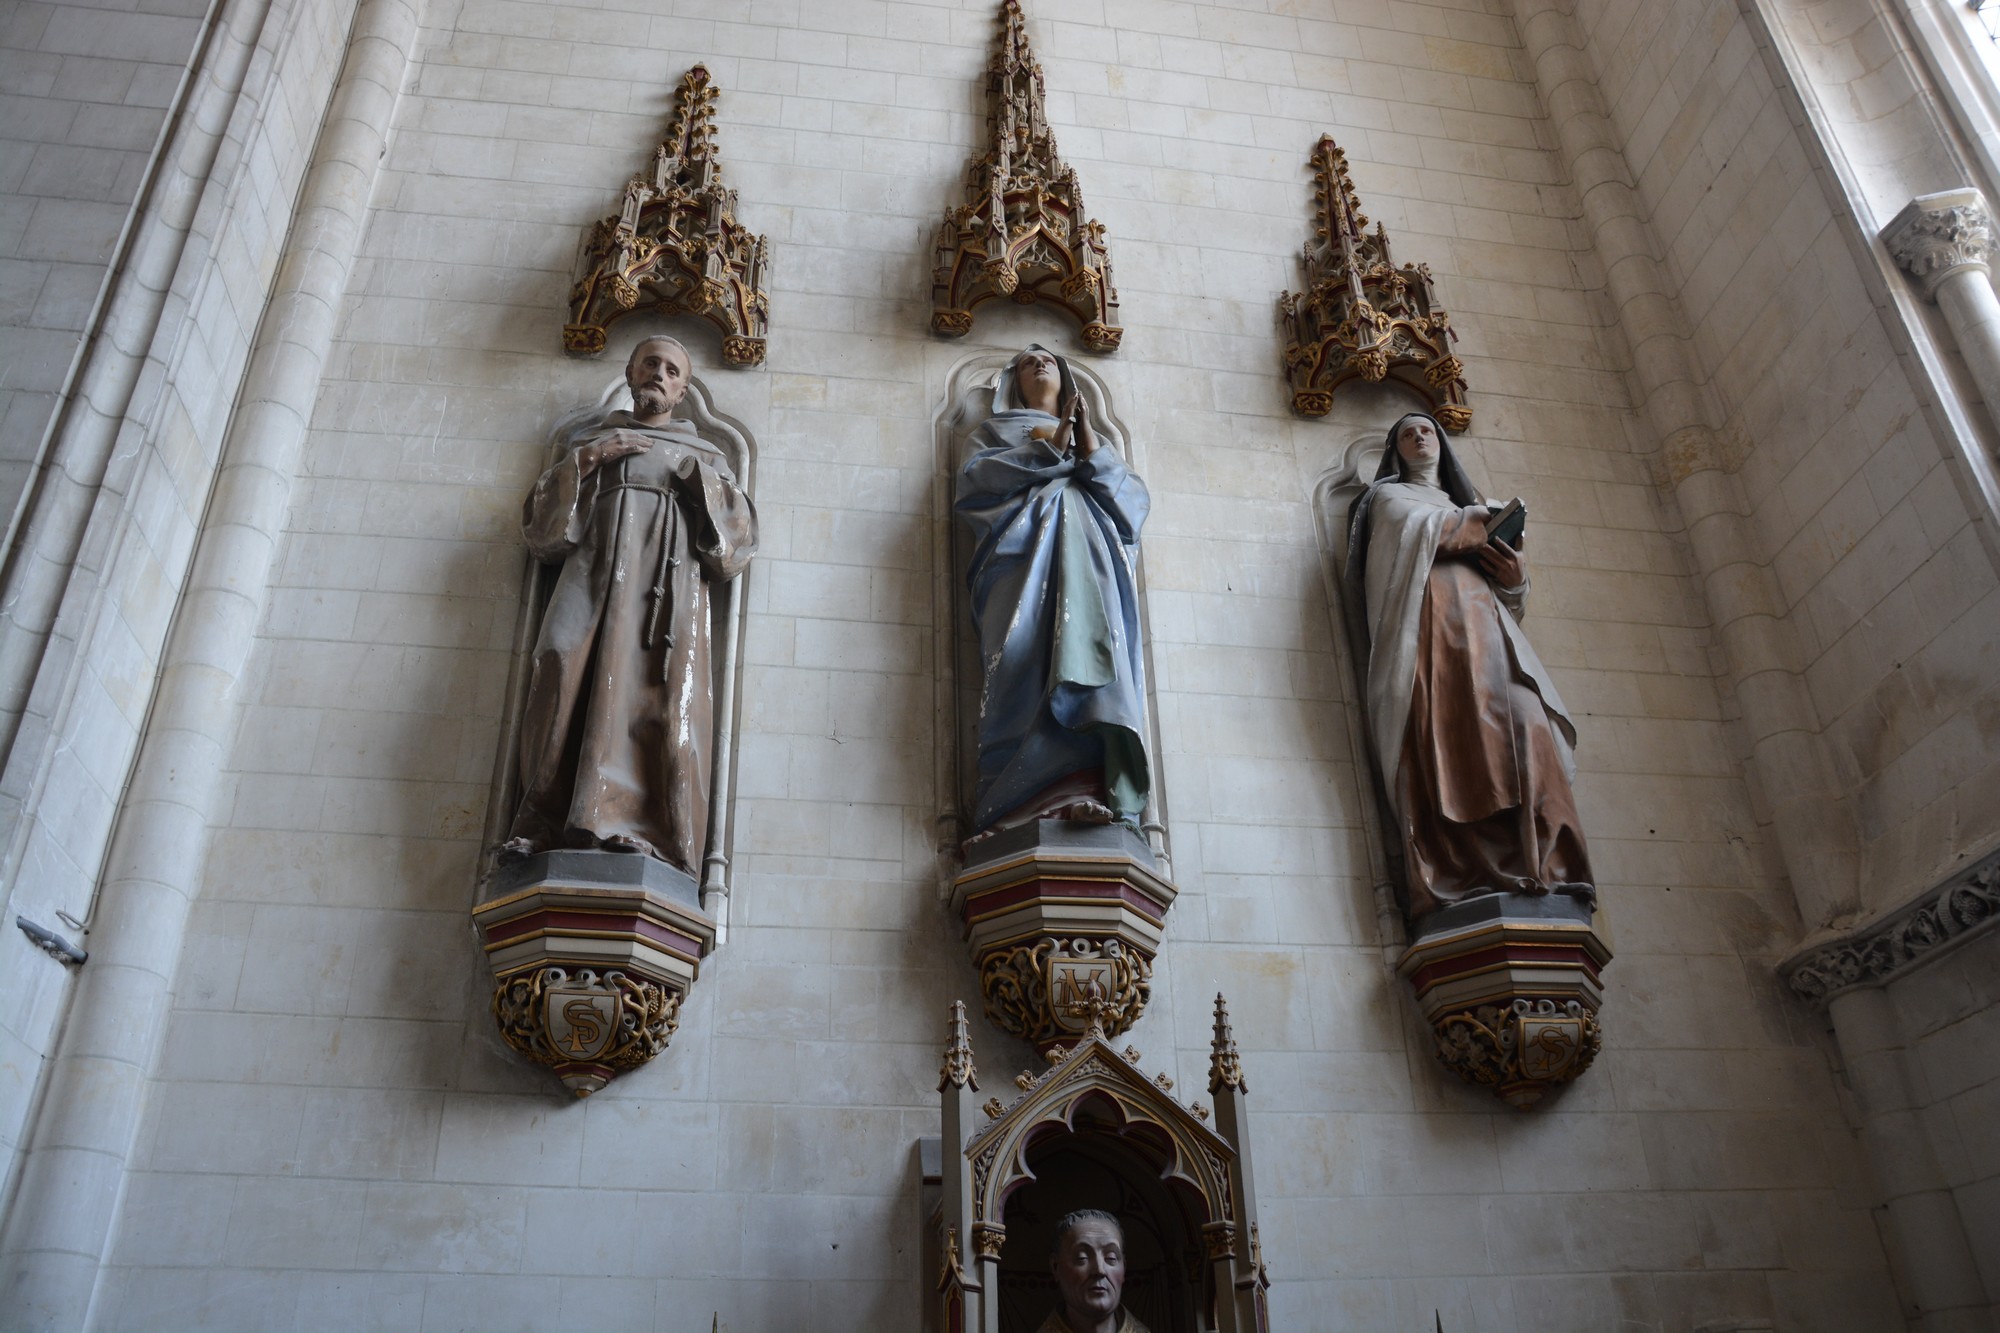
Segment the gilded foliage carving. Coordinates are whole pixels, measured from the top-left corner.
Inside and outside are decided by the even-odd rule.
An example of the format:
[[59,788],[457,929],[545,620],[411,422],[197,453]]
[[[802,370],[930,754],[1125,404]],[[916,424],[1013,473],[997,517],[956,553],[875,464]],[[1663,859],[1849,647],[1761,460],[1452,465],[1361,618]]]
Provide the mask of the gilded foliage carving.
[[999,1261],[1004,1245],[1006,1231],[1004,1226],[996,1223],[979,1222],[973,1228],[974,1249],[977,1258],[982,1260]]
[[613,1073],[637,1069],[665,1049],[678,1025],[683,993],[654,981],[616,970],[601,972],[586,968],[541,967],[499,981],[491,1006],[504,1041],[517,1052],[556,1071],[580,1098],[603,1087]]
[[621,212],[594,224],[584,244],[584,273],[572,291],[570,320],[564,331],[565,350],[574,355],[596,355],[606,349],[609,325],[633,311],[696,316],[715,326],[723,338],[723,360],[736,367],[760,364],[765,357],[769,307],[766,285],[770,259],[768,240],[737,221],[737,192],[724,186],[713,114],[718,93],[705,66],[696,65],[683,78],[667,138],[656,148],[652,172],[633,177],[626,187]]
[[1117,296],[1102,225],[1086,215],[1076,172],[1062,160],[1046,116],[1044,75],[1031,50],[1019,0],[1004,0],[1001,38],[988,70],[990,147],[969,160],[965,175],[965,203],[947,208],[935,242],[931,331],[956,338],[970,332],[977,306],[996,298],[1061,308],[1079,322],[1084,346],[1101,353],[1115,350],[1124,332],[1117,322]]
[[1037,1043],[1073,1040],[1097,1017],[1105,1033],[1116,1037],[1137,1021],[1150,998],[1151,961],[1137,950],[1118,940],[1042,938],[1030,944],[995,951],[982,961],[980,978],[987,1018],[1004,1031]]
[[1489,1088],[1520,1110],[1536,1105],[1550,1088],[1573,1080],[1589,1068],[1602,1046],[1602,1031],[1594,1011],[1577,1001],[1518,998],[1505,1005],[1485,1005],[1439,1015],[1432,1020],[1440,1062],[1467,1082]]
[[1310,156],[1316,184],[1315,230],[1302,255],[1306,290],[1281,295],[1279,306],[1287,337],[1284,360],[1297,414],[1316,418],[1330,412],[1334,393],[1349,382],[1397,382],[1420,398],[1446,429],[1461,433],[1471,424],[1462,361],[1449,349],[1456,336],[1446,311],[1436,303],[1432,276],[1426,264],[1394,265],[1385,228],[1378,223],[1370,235],[1342,150],[1323,135]]

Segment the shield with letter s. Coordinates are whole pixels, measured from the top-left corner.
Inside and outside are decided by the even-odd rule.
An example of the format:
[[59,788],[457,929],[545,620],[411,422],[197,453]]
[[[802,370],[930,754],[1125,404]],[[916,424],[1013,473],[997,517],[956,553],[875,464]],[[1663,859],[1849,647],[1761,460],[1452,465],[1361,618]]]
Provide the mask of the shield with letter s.
[[605,991],[568,987],[551,987],[545,994],[546,1025],[551,1044],[561,1057],[570,1060],[589,1060],[597,1058],[609,1047],[615,1034],[618,1006],[617,994]]
[[1519,1063],[1525,1077],[1542,1081],[1560,1080],[1577,1058],[1581,1047],[1584,1024],[1582,1018],[1566,1016],[1523,1016],[1518,1019]]

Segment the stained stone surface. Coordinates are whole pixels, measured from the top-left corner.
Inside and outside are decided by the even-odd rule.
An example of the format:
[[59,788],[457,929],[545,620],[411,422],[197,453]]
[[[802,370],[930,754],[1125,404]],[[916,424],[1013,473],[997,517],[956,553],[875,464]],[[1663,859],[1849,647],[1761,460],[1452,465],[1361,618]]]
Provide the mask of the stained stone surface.
[[[1029,7],[1053,125],[1117,246],[1124,342],[1099,368],[1157,502],[1147,533],[1148,607],[1177,898],[1138,1046],[1186,1087],[1203,1082],[1212,996],[1228,993],[1249,1086],[1275,1327],[1609,1328],[1766,1319],[1783,1328],[1876,1331],[1900,1320],[1862,1149],[1839,1096],[1823,1021],[1784,993],[1770,966],[1810,929],[1887,910],[2000,838],[1992,653],[2000,595],[1976,497],[1952,478],[1959,441],[1896,305],[1842,227],[1895,213],[1949,153],[1904,150],[1932,108],[1854,52],[1884,35],[1859,0],[1813,8],[1817,101],[1870,143],[1862,198],[1839,204],[1740,7],[1699,0],[1396,4],[1102,3]],[[939,891],[938,538],[936,412],[957,357],[923,326],[924,241],[980,127],[994,6],[984,0],[819,0],[807,6],[465,2],[427,6],[323,383],[297,388],[311,422],[271,585],[242,616],[243,698],[159,752],[220,755],[225,780],[157,862],[190,864],[185,940],[160,1025],[97,1300],[96,1328],[285,1327],[338,1307],[356,1328],[554,1327],[917,1328],[917,1136],[936,1125],[937,1017],[978,985]],[[697,334],[695,373],[754,440],[766,549],[748,584],[729,941],[705,964],[668,1054],[584,1103],[552,1109],[545,1077],[500,1047],[468,921],[521,581],[518,507],[557,414],[603,393],[616,371],[555,352],[580,231],[659,140],[672,74],[700,58],[717,76],[731,181],[774,244],[771,358],[737,373]],[[1479,425],[1463,452],[1483,486],[1532,505],[1530,634],[1580,721],[1578,793],[1617,959],[1606,973],[1606,1048],[1585,1080],[1526,1117],[1436,1072],[1382,952],[1368,851],[1371,814],[1309,506],[1313,483],[1353,439],[1378,437],[1404,401],[1357,390],[1322,421],[1297,421],[1273,364],[1272,294],[1295,284],[1308,148],[1331,127],[1402,258],[1429,263],[1458,333]],[[73,581],[48,653],[0,654],[23,723],[0,782],[15,857],[8,910],[87,915],[243,365],[354,11],[352,0],[299,0],[242,29],[265,46],[214,181],[148,385],[158,425],[113,460],[81,564],[31,524],[22,568]],[[9,308],[76,312],[59,194],[123,171],[144,125],[93,128],[70,89],[109,87],[131,16],[53,2],[15,16],[1,162]],[[1966,979],[1972,950],[1908,991],[1920,1119],[1968,1229],[1993,1236],[2000,1165],[1973,1132],[1993,1096],[1995,997]],[[17,1150],[70,983],[13,931],[0,952],[0,1143]],[[1577,189],[1580,133],[1601,134],[1632,184],[1632,218],[1597,227]],[[1718,418],[1696,446],[1657,431],[1649,403],[1687,392]],[[1798,842],[1775,837],[1771,811],[1832,772],[1841,781]],[[974,337],[1004,347],[1049,336],[1046,318],[987,305]],[[1658,384],[1634,352],[1662,329],[1685,346],[1694,383]],[[1746,515],[1738,544],[1682,508],[1715,493]],[[1627,290],[1632,244],[1650,249],[1666,290]],[[35,402],[61,375],[35,350]]]

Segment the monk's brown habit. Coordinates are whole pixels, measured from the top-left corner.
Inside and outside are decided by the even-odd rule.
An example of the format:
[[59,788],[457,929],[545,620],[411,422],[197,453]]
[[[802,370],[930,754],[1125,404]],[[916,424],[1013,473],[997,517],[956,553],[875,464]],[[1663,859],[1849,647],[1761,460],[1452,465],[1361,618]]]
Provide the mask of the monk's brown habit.
[[1590,895],[1593,881],[1567,772],[1546,705],[1517,663],[1499,618],[1507,614],[1474,557],[1486,538],[1484,517],[1459,508],[1444,517],[1418,623],[1415,678],[1397,785],[1397,804],[1402,815],[1411,916],[1421,917],[1439,906],[1498,889],[1529,894],[1569,891]]
[[[539,560],[564,562],[536,643],[521,737],[522,798],[513,830],[516,847],[612,847],[655,855],[699,878],[707,823],[712,738],[710,580],[727,580],[744,569],[756,548],[756,513],[719,452],[679,419],[642,429],[628,413],[614,413],[602,429],[580,438],[540,479],[524,505],[523,534]],[[643,436],[651,447],[584,473],[578,451],[623,433]]]

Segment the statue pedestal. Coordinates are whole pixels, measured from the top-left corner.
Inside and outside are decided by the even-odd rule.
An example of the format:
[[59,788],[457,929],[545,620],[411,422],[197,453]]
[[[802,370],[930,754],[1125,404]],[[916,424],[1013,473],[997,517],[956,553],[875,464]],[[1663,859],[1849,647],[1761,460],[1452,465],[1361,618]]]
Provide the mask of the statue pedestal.
[[1090,1026],[1092,1005],[1101,1008],[1104,1033],[1115,1037],[1131,1027],[1150,997],[1151,962],[1160,945],[1164,917],[1178,891],[1162,876],[1143,836],[1128,827],[1045,820],[996,833],[972,846],[952,887],[951,906],[961,919],[980,977],[987,1016],[996,1026],[1046,1049],[1076,1043]]
[[1602,1001],[1601,970],[1612,954],[1593,929],[1589,907],[1575,899],[1497,894],[1454,905],[1423,919],[1423,933],[1407,948],[1396,970],[1413,984],[1421,1013],[1436,1036],[1439,1061],[1468,1083],[1486,1087],[1519,1110],[1533,1108],[1550,1088],[1574,1080],[1591,1065],[1603,1039],[1596,1015]]
[[473,917],[497,981],[492,1008],[503,1038],[518,1052],[552,1069],[579,1098],[602,1088],[618,1073],[638,1068],[666,1047],[677,1025],[681,1003],[698,975],[699,962],[715,945],[715,922],[699,909],[699,891],[691,876],[645,855],[560,849],[502,864],[493,877],[494,896],[473,908]]

